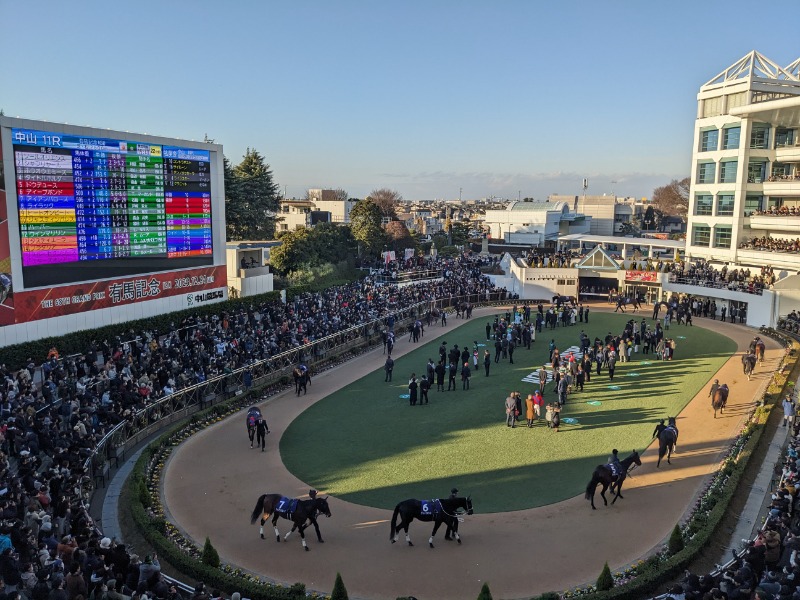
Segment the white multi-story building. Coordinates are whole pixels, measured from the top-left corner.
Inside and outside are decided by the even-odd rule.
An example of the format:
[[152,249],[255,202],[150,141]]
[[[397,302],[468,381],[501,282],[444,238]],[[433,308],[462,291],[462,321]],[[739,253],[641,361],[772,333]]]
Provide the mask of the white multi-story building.
[[313,203],[317,211],[329,212],[331,216],[330,221],[337,224],[350,223],[350,213],[356,202],[341,196],[340,190],[318,189],[308,189],[308,200]]
[[746,307],[748,325],[776,325],[779,316],[800,307],[800,155],[800,58],[784,68],[753,50],[703,85],[697,96],[698,104],[694,132],[686,253],[689,259],[706,259],[717,267],[744,268],[757,273],[761,267],[772,266],[778,282],[762,293],[751,294],[725,289],[711,290],[693,285],[664,284],[665,291],[710,296],[730,306]]
[[772,266],[788,275],[800,271],[800,253],[774,251],[800,236],[800,213],[800,188],[800,59],[783,68],[754,50],[699,88],[693,147],[687,252],[690,257],[748,267]]

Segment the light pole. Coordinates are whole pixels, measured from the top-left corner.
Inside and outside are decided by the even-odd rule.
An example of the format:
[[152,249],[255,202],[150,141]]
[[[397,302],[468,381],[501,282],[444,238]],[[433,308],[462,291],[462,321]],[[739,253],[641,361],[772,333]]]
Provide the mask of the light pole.
[[521,199],[521,190],[518,190],[518,203]]

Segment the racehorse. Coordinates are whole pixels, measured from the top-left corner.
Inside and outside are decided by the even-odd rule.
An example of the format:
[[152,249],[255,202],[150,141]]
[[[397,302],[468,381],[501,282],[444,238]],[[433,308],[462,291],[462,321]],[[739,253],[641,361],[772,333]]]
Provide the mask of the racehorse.
[[[434,526],[429,541],[430,548],[434,547],[433,540],[437,531],[443,523],[448,527],[445,536],[448,540],[450,531],[460,545],[461,538],[458,532],[459,515],[464,512],[468,515],[473,515],[473,508],[471,496],[441,499],[427,500],[408,499],[401,502],[395,507],[391,522],[390,541],[396,543],[400,529],[405,530],[406,540],[409,546],[413,546],[408,531],[409,525],[414,518],[427,522],[434,521]],[[400,525],[396,524],[400,516]]]
[[611,504],[613,505],[617,498],[624,498],[621,494],[621,487],[628,474],[630,468],[633,463],[640,467],[642,463],[638,452],[634,450],[631,455],[620,461],[621,469],[619,473],[614,473],[615,466],[609,464],[597,466],[586,489],[585,498],[591,500],[591,505],[592,509],[596,509],[594,502],[594,496],[598,484],[602,484],[602,489],[600,493],[605,505],[608,505],[605,493],[609,486],[613,484],[612,492],[615,494]]
[[749,382],[755,369],[757,362],[757,356],[753,353],[749,353],[742,356],[742,360],[743,372],[747,377]]
[[260,496],[251,515],[251,524],[255,523],[256,519],[261,515],[260,530],[260,537],[264,540],[263,527],[272,514],[272,522],[277,542],[281,541],[280,533],[277,526],[278,516],[293,521],[293,528],[286,534],[284,539],[288,539],[289,535],[297,529],[300,534],[303,546],[307,552],[309,548],[306,542],[304,532],[309,525],[313,525],[317,535],[319,543],[324,543],[316,518],[318,512],[330,518],[331,514],[327,501],[328,497],[319,497],[312,491],[310,500],[291,499],[280,494],[264,494]]
[[678,430],[676,426],[676,421],[675,417],[668,417],[668,424],[659,434],[659,455],[657,464],[657,468],[660,467],[660,463],[666,453],[668,464],[671,464],[671,457],[676,445],[678,437]]
[[765,343],[759,338],[756,344],[756,348],[758,356],[758,361],[763,363],[765,351]]
[[256,423],[262,416],[260,409],[254,406],[249,409],[248,410],[246,418],[246,424],[248,436],[251,446],[252,447],[254,441],[254,437],[256,432]]
[[716,418],[717,411],[719,410],[720,414],[724,414],[724,408],[725,408],[729,393],[729,389],[727,384],[722,384],[717,390],[714,394],[712,398],[712,406],[714,410],[714,418]]

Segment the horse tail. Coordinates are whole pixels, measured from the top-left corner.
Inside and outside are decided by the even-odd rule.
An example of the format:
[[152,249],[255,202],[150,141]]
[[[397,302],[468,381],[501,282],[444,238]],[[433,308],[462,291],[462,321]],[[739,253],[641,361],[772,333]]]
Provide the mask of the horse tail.
[[599,482],[599,478],[595,472],[587,486],[585,495],[585,499],[589,500],[594,496],[596,488]]
[[265,497],[266,499],[267,494],[262,494],[259,498],[253,511],[251,515],[250,521],[253,525],[255,522],[262,513],[263,504]]
[[400,503],[395,507],[391,521],[390,540],[394,539],[395,534],[396,530],[397,519],[400,511]]

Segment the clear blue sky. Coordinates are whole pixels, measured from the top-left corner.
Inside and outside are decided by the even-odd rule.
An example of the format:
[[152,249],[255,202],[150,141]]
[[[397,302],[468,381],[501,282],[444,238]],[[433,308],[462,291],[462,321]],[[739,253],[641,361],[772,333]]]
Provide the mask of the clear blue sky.
[[779,23],[797,16],[797,2],[769,2],[766,9],[749,2],[673,2],[398,1],[294,1],[276,2],[233,0],[39,1],[0,0],[1,35],[0,106],[10,115],[191,139],[210,137],[223,144],[228,158],[237,163],[248,146],[259,149],[290,196],[300,196],[310,187],[343,188],[357,198],[380,186],[395,189],[408,199],[457,198],[461,187],[463,198],[531,196],[543,200],[549,193],[578,194],[583,176],[589,178],[589,193],[649,196],[655,186],[688,175],[698,87],[754,48],[783,66],[800,56],[800,39]]

